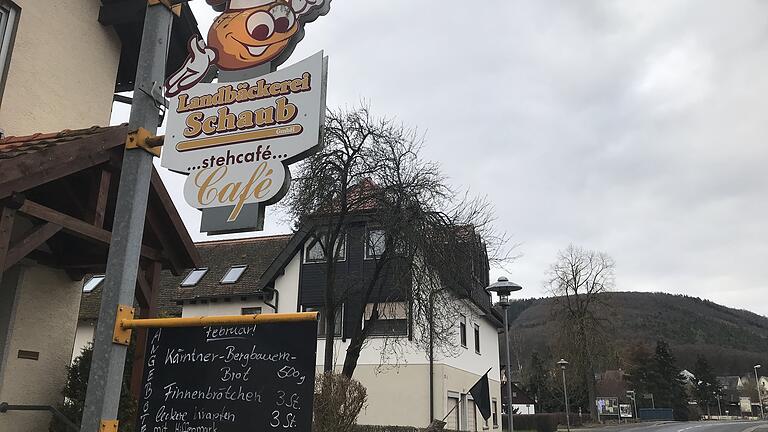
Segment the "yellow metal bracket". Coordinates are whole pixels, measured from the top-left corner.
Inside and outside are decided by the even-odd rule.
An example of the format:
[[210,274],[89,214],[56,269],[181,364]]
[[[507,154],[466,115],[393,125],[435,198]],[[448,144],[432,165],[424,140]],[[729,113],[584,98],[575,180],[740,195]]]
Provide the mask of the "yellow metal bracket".
[[131,328],[124,327],[124,322],[133,320],[135,312],[134,307],[123,305],[119,305],[117,311],[113,335],[113,343],[127,346],[130,342],[132,332]]
[[161,147],[163,144],[164,136],[156,137],[147,130],[143,128],[138,128],[138,130],[129,132],[126,141],[126,149],[142,149],[159,158],[161,154]]
[[177,16],[180,16],[181,12],[182,4],[172,5],[170,0],[147,0],[149,6],[153,6],[156,5],[161,4],[165,6],[170,10]]
[[117,432],[118,430],[118,424],[119,424],[118,420],[102,420],[100,424],[99,432]]

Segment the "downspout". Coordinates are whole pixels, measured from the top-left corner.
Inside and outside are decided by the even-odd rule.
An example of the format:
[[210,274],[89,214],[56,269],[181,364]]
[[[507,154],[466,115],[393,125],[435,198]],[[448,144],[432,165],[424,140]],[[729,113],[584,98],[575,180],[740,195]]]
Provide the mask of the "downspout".
[[429,315],[428,319],[429,325],[429,401],[430,405],[429,410],[430,416],[428,425],[429,423],[431,425],[435,418],[434,413],[434,354],[433,331],[433,293],[430,291],[429,304]]
[[279,291],[273,288],[265,288],[265,291],[268,291],[273,293],[274,297],[274,304],[269,303],[265,298],[264,303],[268,306],[273,309],[274,313],[278,313],[279,299]]

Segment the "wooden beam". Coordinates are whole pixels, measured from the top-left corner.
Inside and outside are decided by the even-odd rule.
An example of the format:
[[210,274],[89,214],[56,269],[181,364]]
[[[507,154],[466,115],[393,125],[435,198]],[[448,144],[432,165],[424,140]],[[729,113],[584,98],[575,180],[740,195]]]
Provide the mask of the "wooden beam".
[[[16,210],[8,207],[3,207],[0,211],[0,262],[5,263],[7,255],[10,248],[10,241],[15,218]],[[2,274],[5,272],[0,268],[0,282],[2,279]]]
[[151,229],[159,241],[165,255],[168,259],[171,266],[172,273],[177,276],[184,272],[185,268],[184,262],[180,257],[178,251],[171,238],[172,233],[170,229],[162,224],[159,218],[157,210],[150,205],[147,209],[146,220],[148,229]]
[[97,174],[97,182],[90,196],[87,214],[86,221],[100,228],[104,228],[104,222],[112,174],[108,171],[102,168]]
[[47,241],[63,228],[59,225],[49,222],[35,228],[21,240],[15,244],[9,249],[2,268],[3,271],[7,270]]
[[[65,232],[90,241],[94,241],[109,245],[111,242],[111,233],[108,231],[90,224],[86,222],[59,212],[29,200],[25,200],[19,210],[20,212],[44,221],[60,225]],[[141,256],[154,261],[162,261],[163,256],[161,252],[145,245],[141,247]]]
[[[139,311],[139,318],[153,318],[158,317],[159,305],[160,279],[160,275],[162,268],[161,264],[157,262],[152,262],[147,265],[146,269],[138,279],[142,283],[146,284],[150,296],[147,307],[142,306]],[[135,397],[139,397],[142,383],[144,360],[146,345],[147,328],[136,329],[136,344],[134,352],[134,357],[131,382],[131,390]]]

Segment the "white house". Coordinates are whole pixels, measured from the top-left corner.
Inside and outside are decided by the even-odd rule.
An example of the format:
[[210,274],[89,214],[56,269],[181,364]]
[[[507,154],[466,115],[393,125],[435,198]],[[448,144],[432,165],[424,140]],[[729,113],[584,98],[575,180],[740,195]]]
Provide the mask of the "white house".
[[[501,409],[498,331],[501,324],[491,308],[490,297],[482,289],[488,282],[487,261],[482,267],[484,275],[472,295],[464,298],[451,297],[461,311],[456,320],[456,351],[450,355],[436,354],[432,366],[432,385],[430,389],[430,365],[428,353],[415,343],[415,330],[407,302],[390,302],[385,306],[388,312],[377,325],[378,336],[371,336],[362,351],[353,376],[367,388],[368,404],[359,418],[359,424],[394,425],[426,427],[432,419],[445,419],[450,429],[473,431],[480,430],[501,430]],[[296,235],[197,243],[204,265],[178,278],[167,275],[163,280],[161,305],[166,314],[186,317],[264,313],[283,313],[313,310],[320,311],[321,321],[317,344],[317,367],[322,370],[325,343],[321,295],[322,254],[318,254],[311,233],[301,232]],[[364,271],[375,252],[366,248],[366,239],[373,231],[361,223],[348,230],[344,247],[344,269],[351,272]],[[350,326],[364,324],[349,320],[351,308],[371,306],[355,304],[355,299],[348,299],[338,316],[335,343],[335,368],[340,369],[348,346]],[[488,370],[489,374],[492,416],[486,423],[476,408],[469,390]],[[86,342],[93,323],[82,319],[78,339]],[[400,346],[397,356],[381,356],[394,341]]]

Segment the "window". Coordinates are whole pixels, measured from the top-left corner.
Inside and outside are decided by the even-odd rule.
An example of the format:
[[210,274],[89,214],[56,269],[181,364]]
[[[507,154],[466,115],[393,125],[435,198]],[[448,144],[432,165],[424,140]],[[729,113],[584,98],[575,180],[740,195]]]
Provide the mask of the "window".
[[0,0],[0,104],[1,102],[10,63],[12,50],[14,42],[17,25],[19,20],[20,8],[10,0]]
[[241,315],[260,315],[262,312],[262,308],[260,307],[247,307],[241,309]]
[[476,423],[477,415],[477,411],[475,403],[473,399],[467,399],[467,431],[477,431],[477,421]]
[[[323,312],[324,308],[317,306],[305,306],[304,309],[305,312],[319,312],[318,333],[318,337],[324,338],[326,335],[326,322],[325,315]],[[343,306],[337,308],[334,319],[335,323],[334,328],[334,337],[340,337],[342,333],[343,317]]]
[[384,230],[378,229],[369,229],[366,236],[365,255],[365,259],[375,259],[380,257],[383,255],[386,248],[386,238]]
[[447,400],[447,409],[450,414],[446,420],[447,424],[446,423],[445,429],[450,430],[459,430],[460,421],[459,414],[459,400],[460,400],[458,395],[449,394]]
[[[404,302],[389,302],[387,303],[379,303],[378,306],[379,317],[373,324],[371,332],[371,336],[406,336],[408,333],[408,304]],[[374,304],[367,304],[364,316],[364,320],[368,321],[372,315]]]
[[83,292],[88,293],[92,292],[96,288],[102,283],[105,278],[105,275],[94,275],[85,282],[83,286]]
[[474,334],[475,352],[480,355],[480,332],[479,325],[475,324],[474,327]]
[[462,315],[460,317],[460,338],[461,346],[466,348],[467,346],[467,339],[466,316]]
[[[322,236],[313,240],[308,247],[306,252],[305,261],[307,263],[311,263],[326,262],[325,253],[323,245],[325,238]],[[336,245],[339,245],[339,241],[341,243],[338,255],[338,261],[344,261],[346,258],[346,235],[342,234],[337,240]],[[335,254],[337,248],[334,248],[328,252]]]
[[196,268],[189,272],[180,285],[182,287],[192,287],[198,284],[208,271],[208,268]]
[[239,265],[230,267],[228,271],[220,281],[221,284],[232,284],[236,283],[247,269],[247,265]]
[[498,411],[497,400],[493,398],[492,403],[492,423],[495,429],[498,427]]

